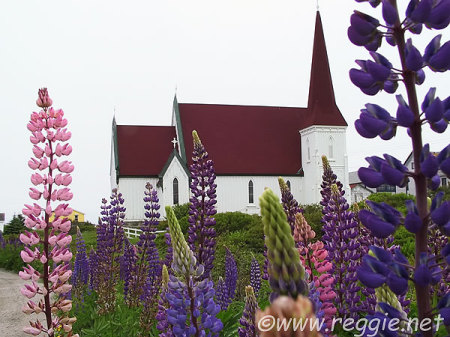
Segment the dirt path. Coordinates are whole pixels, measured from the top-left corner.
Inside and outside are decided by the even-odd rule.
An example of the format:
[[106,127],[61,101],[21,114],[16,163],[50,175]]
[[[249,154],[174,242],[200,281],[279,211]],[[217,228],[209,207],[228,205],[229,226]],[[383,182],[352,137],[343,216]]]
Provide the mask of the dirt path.
[[15,273],[14,273],[0,269],[0,337],[20,337],[29,336],[22,331],[22,328],[29,325],[29,319],[33,316],[28,316],[21,312],[21,308],[26,302],[26,298],[20,293],[20,289],[25,282]]

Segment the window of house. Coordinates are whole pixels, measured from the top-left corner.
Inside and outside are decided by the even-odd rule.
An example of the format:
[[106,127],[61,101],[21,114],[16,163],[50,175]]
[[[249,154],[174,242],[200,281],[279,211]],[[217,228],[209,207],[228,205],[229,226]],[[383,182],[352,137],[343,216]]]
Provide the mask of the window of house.
[[248,184],[248,190],[249,200],[249,204],[253,204],[254,202],[254,195],[253,182],[250,180]]
[[441,180],[441,186],[447,186],[447,178],[446,177],[442,177]]
[[79,215],[77,214],[75,214],[74,219],[75,222],[78,222],[79,220]]
[[414,169],[414,162],[411,162],[411,169],[415,170]]
[[176,178],[174,178],[173,183],[173,204],[176,205],[179,203],[179,194],[178,179]]
[[291,189],[291,184],[289,180],[287,180],[286,183],[289,189],[290,191]]

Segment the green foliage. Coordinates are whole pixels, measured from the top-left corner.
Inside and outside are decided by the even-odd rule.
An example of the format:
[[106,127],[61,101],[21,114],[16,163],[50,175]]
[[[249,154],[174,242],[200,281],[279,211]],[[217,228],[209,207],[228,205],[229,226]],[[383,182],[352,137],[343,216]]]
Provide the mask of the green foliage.
[[14,215],[12,220],[7,224],[4,227],[3,233],[4,235],[15,234],[19,234],[25,230],[26,228],[24,224],[25,218],[20,214],[16,215]]
[[76,235],[77,231],[77,227],[79,227],[81,232],[83,232],[96,231],[96,227],[91,223],[87,222],[76,222],[78,223],[72,222],[72,224],[71,228],[69,232],[70,235]]
[[190,203],[184,203],[186,204],[182,204],[176,205],[172,207],[175,215],[178,220],[189,215],[189,211]]
[[446,185],[448,186],[443,186],[439,187],[436,191],[429,191],[429,197],[433,199],[438,192],[444,192],[444,200],[450,200],[450,185]]
[[219,213],[215,215],[216,223],[215,228],[217,234],[221,234],[226,232],[230,232],[248,229],[254,226],[258,226],[262,227],[261,218],[256,215],[250,215],[245,213],[237,212],[228,212],[224,213]]
[[400,226],[397,230],[394,235],[394,245],[398,245],[400,248],[403,254],[407,257],[409,261],[413,263],[415,259],[415,235],[406,230],[404,226]]
[[222,311],[216,316],[221,320],[223,324],[223,328],[220,333],[220,337],[232,337],[236,336],[239,325],[240,327],[239,320],[241,318],[245,303],[238,301],[233,301],[227,311]]
[[73,328],[75,332],[81,332],[82,337],[96,337],[100,336],[105,337],[120,337],[139,336],[140,330],[139,321],[140,313],[140,309],[132,308],[130,309],[123,301],[122,296],[118,296],[118,301],[115,312],[104,315],[98,315],[97,310],[96,299],[97,295],[93,292],[90,294],[86,294],[83,303],[75,303],[74,308],[74,313],[77,317],[77,321],[74,325]]
[[22,271],[25,264],[20,256],[20,253],[22,249],[21,245],[15,246],[16,245],[7,244],[4,249],[0,249],[0,268],[16,272]]
[[322,225],[321,221],[322,217],[322,211],[323,207],[319,204],[311,204],[307,205],[302,205],[301,207],[303,208],[304,212],[303,214],[308,223],[315,232],[316,236],[314,240],[319,240],[322,236],[323,232],[322,229]]
[[405,204],[406,200],[415,200],[414,196],[403,193],[394,194],[386,192],[381,192],[377,193],[372,193],[367,199],[378,203],[383,202],[395,208],[403,214],[406,214],[406,208]]

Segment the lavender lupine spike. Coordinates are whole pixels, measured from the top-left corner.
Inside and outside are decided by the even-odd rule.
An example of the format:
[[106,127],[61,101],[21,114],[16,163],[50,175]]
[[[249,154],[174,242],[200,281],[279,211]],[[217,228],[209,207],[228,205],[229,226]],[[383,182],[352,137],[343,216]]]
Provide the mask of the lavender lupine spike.
[[261,287],[261,273],[260,266],[258,262],[254,256],[252,256],[251,266],[250,273],[250,284],[254,290],[254,294],[257,298]]
[[256,328],[255,319],[256,310],[259,309],[257,301],[254,292],[253,288],[250,286],[246,286],[245,291],[245,305],[242,316],[239,321],[240,325],[243,326],[238,328],[239,337],[258,337],[259,335]]
[[305,270],[301,264],[298,252],[296,248],[286,216],[277,196],[270,189],[266,189],[260,198],[260,203],[263,226],[264,226],[265,240],[268,250],[267,254],[269,261],[269,282],[272,288],[271,300],[280,295],[287,295],[295,299],[300,294],[308,294],[308,287],[305,280]]
[[190,167],[191,177],[190,187],[192,195],[190,202],[188,237],[188,242],[197,259],[198,263],[204,266],[204,272],[202,278],[208,278],[213,267],[215,247],[216,243],[215,239],[216,233],[214,227],[216,223],[214,217],[216,213],[216,187],[215,180],[216,178],[213,161],[208,159],[208,155],[195,129],[192,133],[194,146],[193,155],[193,163]]
[[[128,238],[125,238],[124,253],[122,257],[123,269],[124,293],[124,298],[129,307],[132,302],[133,298],[134,287],[136,282],[137,274],[137,263],[136,247],[129,242]],[[132,295],[130,299],[129,292],[130,291]]]
[[103,314],[114,311],[116,295],[114,291],[109,290],[114,289],[119,279],[120,261],[123,251],[124,234],[123,227],[123,223],[126,209],[123,206],[124,200],[121,193],[118,193],[117,189],[113,189],[109,206],[104,198],[102,201],[102,217],[97,229],[97,257],[98,269],[97,276],[98,280],[95,282],[99,285],[97,289],[98,295],[97,302],[99,306],[99,313]]
[[85,243],[80,230],[78,226],[77,228],[76,244],[77,250],[74,265],[74,269],[72,277],[73,292],[75,297],[81,302],[83,298],[84,291],[85,291],[88,285],[90,273],[89,261],[86,252],[86,248]]
[[334,278],[333,289],[337,295],[335,299],[335,306],[340,317],[357,319],[360,306],[360,298],[358,294],[360,288],[357,283],[357,279],[356,270],[358,266],[360,258],[359,243],[357,239],[358,231],[358,224],[355,220],[352,212],[348,210],[349,206],[343,196],[343,192],[340,191],[338,185],[334,184],[331,187],[331,195],[328,204],[325,208],[325,214],[323,217],[324,226],[323,227],[324,233],[322,239],[328,252],[327,260],[334,266],[329,272]]
[[285,213],[286,213],[288,222],[291,228],[292,235],[293,234],[295,222],[295,215],[298,213],[302,213],[302,210],[293,196],[288,186],[283,179],[279,176],[278,180],[281,192],[281,199]]
[[89,254],[89,272],[90,270],[89,279],[89,290],[99,289],[98,288],[98,282],[97,284],[98,278],[96,274],[96,273],[98,269],[98,262],[97,255],[94,249],[92,247]]
[[172,330],[175,336],[185,336],[192,335],[196,337],[205,336],[218,337],[219,333],[223,329],[223,324],[216,316],[220,311],[220,306],[214,302],[214,298],[215,292],[213,286],[213,282],[206,279],[199,281],[204,269],[202,264],[198,264],[194,255],[185,240],[177,219],[172,208],[167,206],[166,211],[173,248],[173,261],[172,265],[175,275],[170,275],[170,280],[168,284],[168,292],[166,296],[170,309],[167,309],[168,321],[173,326]]
[[[450,22],[448,1],[411,0],[406,10],[406,17],[401,19],[399,13],[396,0],[382,0],[381,12],[386,25],[363,13],[355,12],[352,16],[349,37],[354,44],[363,46],[372,51],[371,55],[374,61],[356,60],[361,69],[350,69],[350,78],[365,94],[374,95],[382,89],[390,93],[395,92],[396,86],[392,86],[392,82],[403,83],[406,89],[407,101],[401,95],[397,95],[398,107],[396,117],[381,107],[374,104],[367,104],[355,124],[358,133],[365,138],[374,138],[378,136],[384,140],[388,140],[395,136],[397,127],[405,127],[412,143],[412,157],[414,168],[412,173],[397,159],[387,154],[382,158],[374,156],[366,158],[370,166],[358,170],[361,181],[369,187],[377,187],[383,184],[405,186],[410,178],[414,179],[416,202],[407,202],[408,214],[404,219],[391,208],[384,204],[371,204],[372,212],[364,210],[360,211],[360,218],[363,224],[379,237],[385,237],[395,232],[399,225],[404,224],[406,229],[415,234],[415,267],[413,276],[419,321],[432,320],[435,310],[431,303],[431,285],[439,283],[443,272],[438,263],[446,256],[437,256],[428,253],[429,227],[433,225],[430,218],[445,235],[450,234],[449,217],[450,202],[442,202],[442,197],[435,196],[430,210],[427,204],[427,187],[434,191],[439,185],[438,169],[449,175],[449,145],[435,157],[429,150],[429,145],[423,144],[422,127],[426,122],[434,132],[442,133],[447,129],[449,120],[448,111],[449,98],[442,99],[435,97],[436,89],[431,87],[420,106],[416,86],[424,83],[425,75],[423,68],[427,67],[433,72],[445,72],[450,68],[448,63],[450,52],[448,40],[442,47],[440,42],[442,35],[435,36],[426,47],[423,54],[413,45],[412,39],[406,39],[405,35],[408,31],[420,35],[424,23],[429,29],[445,29]],[[366,255],[363,260],[363,266],[359,275],[368,283],[372,283],[375,278],[373,264],[380,264],[391,277],[389,286],[394,293],[406,292],[408,287],[409,271],[400,267],[409,262],[397,253],[401,265],[392,270],[383,262]],[[381,44],[384,36],[389,44],[396,47],[400,60],[400,65],[395,68],[386,58],[375,52]],[[444,294],[436,309],[448,311],[446,324],[450,322],[449,302]],[[432,337],[434,331],[421,329],[420,334],[425,337]],[[383,284],[383,277],[376,273],[380,279],[375,285]],[[377,43],[373,44],[373,35],[379,36]],[[380,2],[373,0],[371,4],[376,8]],[[383,255],[389,256],[386,251],[378,256],[384,261]]]
[[[72,307],[72,302],[63,296],[73,288],[68,282],[72,272],[67,262],[73,258],[69,248],[72,238],[68,233],[71,227],[71,223],[67,216],[71,214],[72,210],[66,202],[71,200],[73,195],[68,187],[73,179],[70,174],[74,168],[71,162],[63,159],[72,152],[72,148],[67,142],[72,134],[65,128],[67,124],[63,111],[54,109],[46,88],[39,89],[39,97],[36,104],[43,109],[38,113],[33,111],[27,127],[31,134],[30,140],[33,145],[34,158],[29,159],[28,166],[33,170],[45,171],[45,174],[37,173],[32,174],[31,181],[35,187],[30,188],[29,196],[36,201],[33,205],[26,205],[22,213],[26,216],[25,225],[30,231],[20,234],[20,241],[25,245],[20,254],[22,259],[27,265],[18,275],[24,280],[30,280],[32,284],[25,284],[21,291],[29,300],[22,310],[25,314],[43,313],[45,318],[44,325],[38,319],[23,330],[26,334],[37,335],[43,333],[48,336],[53,337],[56,329],[64,329],[64,336],[72,335],[72,325],[77,319],[68,317],[68,313]],[[39,273],[29,264],[34,261],[38,261],[43,264],[43,272]],[[36,304],[32,299],[37,295],[43,296]],[[43,199],[43,205],[36,203]],[[55,206],[55,201],[60,203]],[[52,214],[54,219],[50,221]]]

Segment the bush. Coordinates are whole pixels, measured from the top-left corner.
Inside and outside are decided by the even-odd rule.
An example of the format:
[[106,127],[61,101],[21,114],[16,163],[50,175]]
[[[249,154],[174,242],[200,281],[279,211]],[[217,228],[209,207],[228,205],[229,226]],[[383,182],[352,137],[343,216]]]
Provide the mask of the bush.
[[322,231],[322,225],[321,221],[322,217],[322,206],[319,204],[308,204],[310,205],[306,205],[302,206],[304,212],[303,214],[308,223],[315,232],[316,236],[314,240],[319,240],[322,236],[323,232]]
[[23,245],[18,240],[17,235],[9,235],[4,237],[6,245],[3,249],[0,246],[0,268],[4,268],[4,269],[16,272],[22,271],[25,264],[22,259],[20,255],[21,250],[23,249]]
[[180,220],[180,219],[189,215],[189,211],[190,203],[184,203],[186,204],[181,204],[173,206],[174,213],[177,219]]
[[262,224],[260,216],[256,215],[252,215],[240,212],[228,212],[224,213],[219,213],[215,215],[216,223],[215,227],[217,235],[226,232],[231,232],[249,229],[254,226],[260,226],[262,229]]
[[415,200],[414,196],[403,193],[394,194],[386,192],[378,192],[380,193],[375,193],[371,194],[368,198],[368,200],[379,203],[384,202],[389,205],[395,208],[403,214],[406,214],[406,206],[405,204],[406,200]]

